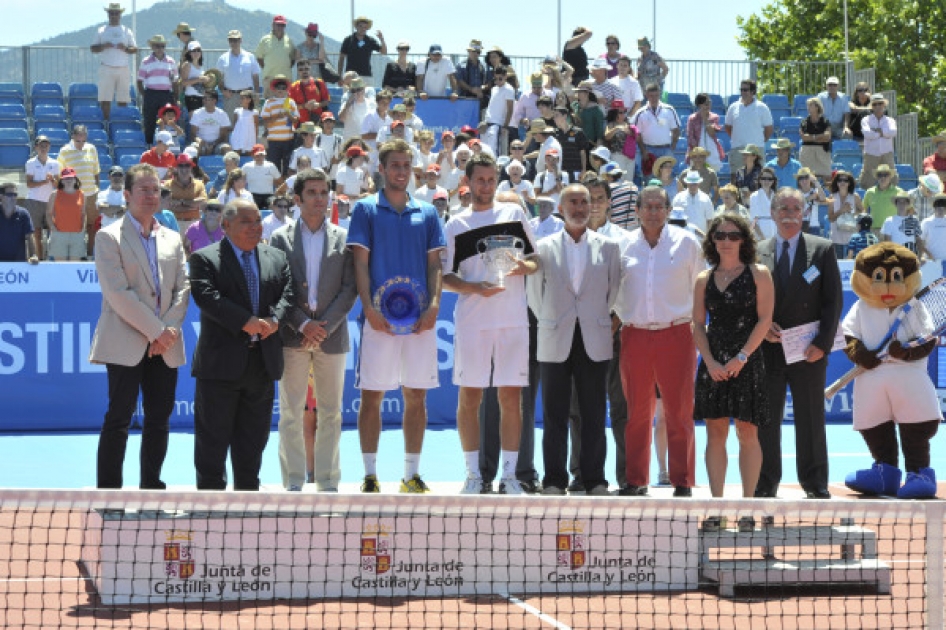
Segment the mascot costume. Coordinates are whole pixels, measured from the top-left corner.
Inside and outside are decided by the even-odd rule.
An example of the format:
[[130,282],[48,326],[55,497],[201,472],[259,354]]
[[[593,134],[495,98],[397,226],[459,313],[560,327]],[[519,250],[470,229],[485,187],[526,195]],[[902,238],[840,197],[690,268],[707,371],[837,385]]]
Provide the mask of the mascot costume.
[[[854,380],[853,401],[853,428],[861,433],[875,462],[872,467],[848,475],[844,483],[854,491],[869,495],[885,495],[908,499],[934,498],[936,493],[936,475],[930,464],[930,442],[943,418],[935,388],[927,373],[927,359],[937,345],[937,338],[916,348],[904,348],[901,344],[933,331],[929,314],[921,304],[913,299],[921,284],[919,259],[912,251],[900,245],[884,242],[866,248],[857,255],[851,285],[859,299],[844,318],[842,328],[847,341],[845,352],[852,362],[866,370]],[[909,302],[911,306],[889,348],[888,357],[878,357],[880,346],[904,305]],[[903,476],[897,459],[902,448],[906,477],[901,487]]]

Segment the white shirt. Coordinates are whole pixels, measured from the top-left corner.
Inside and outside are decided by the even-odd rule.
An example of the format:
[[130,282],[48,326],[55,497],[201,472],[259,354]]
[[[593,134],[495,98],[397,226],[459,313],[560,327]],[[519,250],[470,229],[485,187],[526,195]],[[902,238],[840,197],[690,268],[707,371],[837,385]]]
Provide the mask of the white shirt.
[[242,168],[243,172],[246,177],[246,189],[252,193],[261,194],[272,194],[274,191],[274,182],[282,175],[272,162],[264,160],[263,164],[258,166],[255,161],[246,163]]
[[530,224],[533,230],[534,235],[537,240],[554,234],[564,229],[564,221],[554,215],[549,215],[544,221],[539,217],[534,217],[530,219]]
[[622,257],[626,255],[631,242],[630,236],[632,232],[607,220],[607,222],[598,228],[597,233],[618,242],[619,244]]
[[[659,102],[657,108],[653,110],[648,103],[637,111],[631,120],[631,124],[636,125],[640,132],[644,144],[655,147],[670,146],[672,139],[672,131],[681,127],[680,119],[674,109],[670,106]],[[627,102],[625,106],[631,106]]]
[[768,197],[763,190],[759,189],[750,195],[749,213],[753,221],[757,223],[765,239],[775,236],[776,230],[776,226],[774,221],[771,216],[771,201],[774,196],[774,192]]
[[511,191],[517,193],[522,200],[526,201],[530,198],[534,198],[535,196],[534,188],[532,183],[526,180],[522,180],[517,184],[513,185],[512,180],[504,180],[497,188],[497,193]]
[[686,190],[675,195],[672,201],[673,208],[679,207],[683,208],[687,215],[688,223],[692,223],[705,233],[710,222],[715,217],[715,211],[710,196],[698,189],[696,195],[692,195]]
[[[123,25],[112,26],[107,24],[99,28],[92,41],[92,45],[102,45],[108,43],[115,45],[120,43],[127,47],[137,47],[133,32],[127,27]],[[130,56],[126,51],[113,47],[104,49],[99,53],[101,65],[114,67],[126,67]]]
[[[897,135],[897,125],[895,120],[888,116],[876,117],[873,113],[862,119],[861,127],[864,138],[863,150],[865,155],[880,156],[894,151],[894,139]],[[881,132],[872,130],[880,128]]]
[[417,64],[416,71],[416,76],[424,76],[423,87],[423,91],[429,96],[441,97],[446,95],[446,89],[450,84],[449,77],[455,73],[455,67],[452,61],[446,57],[442,57],[439,62],[434,63],[429,60]]
[[729,106],[725,119],[725,125],[732,127],[731,142],[733,148],[743,147],[749,144],[754,144],[760,147],[764,146],[765,142],[764,128],[773,125],[772,115],[767,105],[754,98],[750,105],[745,105],[740,99]]
[[946,217],[940,218],[934,216],[926,219],[921,223],[921,233],[923,242],[927,250],[933,255],[934,259],[939,260],[946,259]]
[[126,201],[124,195],[124,189],[115,190],[110,185],[108,188],[99,192],[97,197],[96,206],[118,206],[122,208],[126,208]]
[[507,107],[507,103],[515,101],[515,90],[507,83],[501,86],[494,86],[491,91],[491,95],[488,103],[485,120],[488,124],[494,124],[505,125],[506,121]]
[[[505,328],[528,328],[527,307],[524,276],[510,276],[505,278],[505,290],[490,297],[485,297],[471,293],[458,295],[454,318],[457,331],[478,331]],[[479,211],[468,210],[452,216],[444,227],[447,249],[443,265],[444,275],[455,274],[468,282],[495,281],[495,276],[486,266],[480,255],[473,255],[457,263],[458,272],[453,271],[457,237],[463,234],[487,226],[503,223],[520,222],[534,252],[535,240],[528,217],[517,204],[499,203],[487,210]]]
[[235,190],[231,188],[230,190],[223,190],[218,194],[217,201],[223,205],[224,205],[237,198],[252,202],[254,201],[252,194],[245,187],[238,195]]
[[215,142],[220,136],[221,129],[227,127],[231,127],[231,122],[225,111],[219,108],[215,108],[214,112],[207,112],[205,108],[200,108],[191,115],[190,125],[195,126],[197,130],[198,137],[207,142]]
[[[59,162],[48,155],[45,164],[39,161],[38,157],[35,156],[26,162],[25,169],[26,174],[32,176],[33,182],[41,182],[46,180],[47,174],[59,175],[61,166]],[[28,188],[27,199],[46,202],[54,189],[53,185],[48,182],[42,186],[32,188]]]
[[554,148],[558,151],[558,169],[561,170],[562,166],[562,148],[560,143],[553,137],[549,136],[539,147],[536,163],[536,168],[537,172],[543,172],[546,170],[545,155],[549,149]]
[[563,231],[562,237],[564,245],[566,263],[568,267],[572,289],[576,294],[579,293],[590,253],[590,248],[588,242],[587,230],[585,230],[577,243],[573,237]]
[[286,225],[293,223],[293,220],[290,214],[287,214],[284,220],[281,220],[273,213],[262,220],[263,234],[262,239],[268,242],[273,232]]
[[330,163],[330,159],[322,149],[314,146],[310,148],[300,146],[293,151],[290,161],[289,168],[293,170],[298,170],[297,161],[300,156],[308,156],[311,161],[311,168],[327,170]]
[[365,177],[365,173],[361,166],[356,168],[344,164],[340,165],[336,175],[336,193],[356,197],[361,194]]
[[417,199],[422,200],[433,205],[433,198],[437,192],[442,192],[446,194],[448,191],[444,188],[438,185],[433,188],[429,188],[426,184],[416,189],[413,196]]
[[629,325],[665,324],[692,316],[693,290],[697,275],[706,268],[702,255],[701,243],[689,232],[676,226],[665,225],[656,246],[652,248],[644,237],[643,228],[630,233],[630,243],[626,255],[625,271],[615,310],[622,321]]
[[906,246],[911,246],[910,249],[916,249],[911,245],[915,244],[918,234],[915,233],[916,225],[915,219],[909,223],[905,221],[908,217],[904,216],[894,215],[885,219],[880,231],[881,234],[890,237],[891,242]]
[[306,283],[308,288],[307,301],[309,309],[314,312],[318,307],[317,299],[320,271],[324,250],[324,246],[326,235],[325,220],[317,231],[313,232],[307,226],[304,221],[300,221],[297,228],[300,232],[306,264]]
[[633,107],[635,103],[643,102],[644,96],[639,82],[631,76],[626,77],[622,80],[619,76],[615,76],[607,81],[618,87],[622,93],[622,99],[627,110],[630,111]]

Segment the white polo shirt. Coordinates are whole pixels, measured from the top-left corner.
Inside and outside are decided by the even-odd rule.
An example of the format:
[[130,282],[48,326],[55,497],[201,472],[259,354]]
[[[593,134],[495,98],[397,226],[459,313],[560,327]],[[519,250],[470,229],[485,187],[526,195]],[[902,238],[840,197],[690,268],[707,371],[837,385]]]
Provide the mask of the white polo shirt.
[[[55,159],[48,156],[45,165],[39,161],[38,157],[35,156],[26,162],[25,169],[26,174],[32,177],[34,182],[44,181],[49,173],[57,177],[61,170],[59,162]],[[42,186],[32,188],[28,188],[27,199],[44,202],[48,201],[49,196],[54,190],[53,184],[47,182]]]
[[671,205],[675,208],[679,207],[684,209],[687,216],[688,223],[692,223],[705,233],[710,222],[715,217],[715,209],[709,196],[700,190],[697,190],[697,195],[691,195],[687,189],[675,195]]
[[[648,103],[637,111],[632,119],[631,124],[636,125],[641,134],[644,144],[649,146],[660,147],[669,146],[672,141],[672,131],[681,128],[680,120],[675,110],[670,106],[659,102],[657,108],[653,110]],[[625,102],[626,107],[631,105]]]

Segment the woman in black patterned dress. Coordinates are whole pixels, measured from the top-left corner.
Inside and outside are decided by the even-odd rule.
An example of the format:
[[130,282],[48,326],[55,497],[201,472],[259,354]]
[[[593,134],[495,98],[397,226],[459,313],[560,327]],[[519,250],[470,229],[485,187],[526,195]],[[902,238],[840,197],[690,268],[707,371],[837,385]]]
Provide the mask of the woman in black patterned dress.
[[755,263],[756,251],[748,222],[737,214],[723,213],[712,220],[703,245],[704,257],[712,268],[700,274],[695,285],[693,315],[694,341],[702,357],[697,373],[694,419],[704,418],[707,431],[706,464],[712,495],[722,497],[728,460],[726,449],[730,418],[734,418],[740,447],[739,462],[744,497],[752,497],[761,468],[762,456],[756,429],[766,421],[768,414],[763,357],[758,349],[772,323],[774,300],[773,282],[767,267]]

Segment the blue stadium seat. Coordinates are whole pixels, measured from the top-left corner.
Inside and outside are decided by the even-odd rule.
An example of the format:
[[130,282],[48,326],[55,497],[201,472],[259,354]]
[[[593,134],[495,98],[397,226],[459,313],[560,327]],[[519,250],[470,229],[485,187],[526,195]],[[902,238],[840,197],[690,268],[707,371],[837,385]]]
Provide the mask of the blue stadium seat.
[[799,127],[803,119],[803,118],[796,116],[787,116],[780,119],[778,126],[778,131],[780,135],[787,131],[792,131],[799,134]]
[[88,99],[73,99],[68,101],[67,106],[67,111],[71,117],[75,110],[84,107],[98,107],[99,105],[98,100]]
[[691,106],[687,105],[681,105],[674,107],[681,121],[681,124],[685,127],[687,118],[695,113],[695,109]]
[[85,124],[90,131],[92,128],[105,130],[104,115],[97,102],[95,105],[86,105],[78,106],[73,110],[71,115],[73,124]]
[[135,129],[121,129],[117,130],[112,133],[112,141],[114,146],[137,146],[146,144],[143,131],[139,128]]
[[803,118],[807,116],[807,100],[817,95],[803,94],[796,94],[793,99],[792,105],[793,115],[803,117]]
[[110,122],[119,121],[131,121],[140,123],[142,119],[140,110],[135,106],[127,106],[123,107],[113,107],[110,114]]
[[49,128],[45,128],[36,132],[35,136],[44,135],[49,138],[51,147],[60,147],[70,141],[70,135],[68,131],[61,129]]
[[25,108],[22,104],[8,103],[0,103],[0,127],[9,128],[16,128],[29,129]]
[[145,152],[143,151],[137,154],[129,153],[122,154],[118,159],[118,165],[122,167],[122,169],[127,171],[128,169],[136,164],[140,163],[141,153]]
[[67,122],[45,121],[41,121],[34,123],[34,135],[47,134],[46,132],[51,130],[60,131],[66,131],[68,136],[69,127]]
[[35,82],[31,88],[31,101],[37,98],[58,98],[61,102],[64,97],[63,89],[61,84],[57,82]]
[[0,95],[14,97],[18,97],[22,103],[25,99],[25,93],[23,85],[18,82],[0,82]]
[[833,157],[834,162],[840,166],[844,170],[854,174],[855,171],[859,172],[862,165],[862,159],[860,156],[844,155]]
[[88,131],[87,141],[94,146],[101,152],[108,152],[107,149],[109,142],[106,132],[102,129],[95,128],[95,129],[90,128]]
[[98,159],[101,173],[107,173],[109,169],[113,166],[113,161],[111,157],[107,151],[98,151]]
[[727,107],[727,104],[725,103],[721,95],[709,93],[708,95],[710,98],[712,108],[722,108],[724,111]]
[[667,97],[667,103],[675,108],[682,106],[686,106],[694,109],[694,105],[689,95],[685,93],[678,93],[668,92]]
[[38,105],[34,107],[33,114],[34,123],[45,122],[66,122],[66,113],[65,108],[61,105],[53,105]]
[[771,110],[772,107],[791,110],[791,105],[786,94],[764,94],[761,99]]
[[896,164],[896,170],[899,177],[901,181],[905,179],[910,180],[917,180],[917,174],[913,166],[909,164]]
[[862,147],[854,140],[843,139],[839,140],[835,140],[832,144],[832,152],[833,156],[848,154],[860,156],[862,155]]
[[36,109],[40,107],[48,106],[61,107],[65,113],[65,108],[64,101],[61,99],[53,97],[37,97],[32,99],[30,104],[31,110],[35,113]]
[[732,104],[739,100],[740,100],[740,95],[736,94],[732,95],[730,95],[727,100],[727,107]]
[[141,154],[148,150],[147,144],[138,144],[140,145],[116,146],[113,149],[113,155],[120,165],[122,164],[122,158],[126,156],[134,156],[136,164],[140,159]]
[[118,132],[127,131],[132,131],[141,133],[143,138],[143,129],[140,122],[125,120],[117,120],[119,121],[112,120],[109,124],[109,134],[113,141]]
[[14,168],[19,169],[23,167],[30,156],[31,152],[31,147],[29,133],[26,129],[14,128],[0,128],[0,168]]
[[719,141],[723,148],[727,154],[731,149],[731,137],[726,133],[725,129],[720,129],[717,133],[716,137]]
[[240,167],[244,166],[244,165],[253,161],[253,158],[250,156],[241,156],[240,159]]
[[774,107],[770,106],[770,109],[773,121],[773,125],[778,129],[780,122],[783,118],[791,117],[791,109],[787,107],[784,108],[780,107]]
[[199,164],[206,174],[212,178],[216,177],[216,176],[219,171],[224,169],[224,158],[220,155],[207,155],[199,158]]
[[68,96],[70,101],[75,98],[79,99],[92,100],[98,101],[98,92],[97,85],[92,83],[70,83],[68,91]]
[[0,105],[12,105],[25,106],[24,100],[20,97],[13,95],[4,95],[0,94]]

